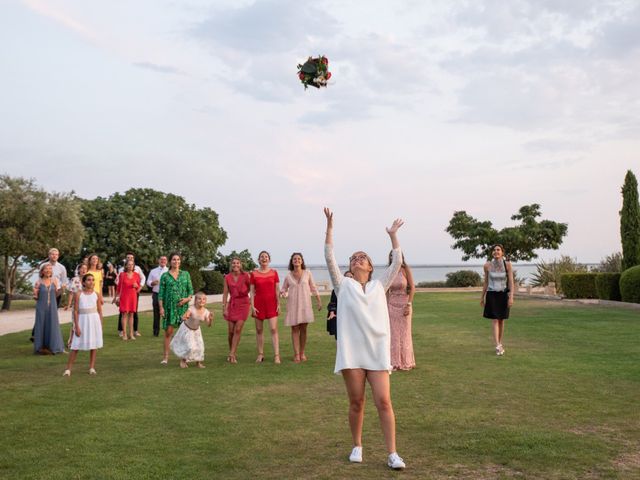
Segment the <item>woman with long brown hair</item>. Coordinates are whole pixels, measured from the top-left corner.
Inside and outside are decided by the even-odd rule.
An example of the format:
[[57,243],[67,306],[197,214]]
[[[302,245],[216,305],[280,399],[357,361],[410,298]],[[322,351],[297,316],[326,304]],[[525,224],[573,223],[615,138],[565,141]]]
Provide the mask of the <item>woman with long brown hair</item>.
[[225,275],[222,300],[223,308],[223,316],[228,325],[228,332],[229,354],[226,360],[233,364],[237,364],[237,351],[243,327],[249,315],[250,303],[250,299],[249,294],[251,286],[251,282],[250,275],[243,270],[240,258],[236,257],[231,260],[231,266],[229,274]]
[[504,246],[497,244],[492,247],[492,259],[484,264],[484,280],[482,296],[480,303],[484,308],[483,317],[492,320],[493,333],[496,355],[500,356],[504,355],[505,351],[503,344],[504,326],[504,320],[508,319],[510,308],[513,304],[514,287],[513,272],[511,262],[505,260]]

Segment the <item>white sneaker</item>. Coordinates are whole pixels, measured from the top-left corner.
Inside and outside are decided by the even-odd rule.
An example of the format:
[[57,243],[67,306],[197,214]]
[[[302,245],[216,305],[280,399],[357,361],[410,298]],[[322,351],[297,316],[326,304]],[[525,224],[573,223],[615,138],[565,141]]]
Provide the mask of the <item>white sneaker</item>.
[[63,374],[63,377],[68,376],[70,377],[71,375],[71,370],[67,369],[66,369]]
[[501,356],[504,355],[505,350],[502,344],[498,344],[496,347],[496,354],[497,356]]
[[391,468],[395,470],[401,470],[405,468],[406,466],[402,458],[395,452],[388,456],[388,466]]
[[362,463],[362,446],[355,446],[352,451],[349,458],[349,461],[355,463]]
[[94,368],[90,368],[89,370],[89,374],[92,375],[96,375],[97,373],[95,369]]

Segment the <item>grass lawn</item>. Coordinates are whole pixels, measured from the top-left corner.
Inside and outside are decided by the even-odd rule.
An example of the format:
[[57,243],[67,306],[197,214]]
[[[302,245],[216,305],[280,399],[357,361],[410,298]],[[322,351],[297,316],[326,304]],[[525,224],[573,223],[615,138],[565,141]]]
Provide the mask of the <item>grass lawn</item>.
[[[161,366],[161,339],[152,337],[150,315],[141,315],[142,337],[135,342],[121,342],[115,333],[116,318],[105,319],[105,348],[98,353],[96,378],[88,376],[88,354],[81,352],[71,379],[61,377],[67,356],[35,357],[24,333],[0,336],[0,428],[0,478],[7,479],[188,479],[368,479],[391,478],[434,479],[595,479],[640,478],[640,314],[636,311],[518,299],[507,325],[504,358],[494,356],[489,321],[480,318],[479,294],[453,293],[422,293],[415,296],[413,333],[418,369],[391,375],[398,434],[398,451],[409,467],[402,473],[386,468],[386,454],[373,402],[368,396],[364,432],[364,464],[349,464],[347,457],[351,449],[346,396],[341,377],[333,374],[335,343],[325,332],[324,311],[309,329],[308,363],[292,364],[290,331],[280,326],[283,365],[273,365],[270,343],[265,347],[266,363],[255,365],[255,327],[248,321],[236,365],[226,364],[226,325],[216,304],[216,324],[204,329],[207,369],[180,369],[174,357],[168,367]],[[70,325],[62,327],[66,339]]]

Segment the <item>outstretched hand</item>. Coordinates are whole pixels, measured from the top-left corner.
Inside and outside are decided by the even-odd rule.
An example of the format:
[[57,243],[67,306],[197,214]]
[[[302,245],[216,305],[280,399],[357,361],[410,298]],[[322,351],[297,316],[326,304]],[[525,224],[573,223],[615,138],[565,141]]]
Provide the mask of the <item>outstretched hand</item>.
[[395,234],[398,230],[404,223],[403,219],[398,218],[394,220],[392,225],[390,226],[392,227],[387,227],[386,230],[388,234]]
[[327,221],[327,228],[332,228],[333,226],[333,213],[329,208],[325,207],[324,209],[324,213],[326,217]]

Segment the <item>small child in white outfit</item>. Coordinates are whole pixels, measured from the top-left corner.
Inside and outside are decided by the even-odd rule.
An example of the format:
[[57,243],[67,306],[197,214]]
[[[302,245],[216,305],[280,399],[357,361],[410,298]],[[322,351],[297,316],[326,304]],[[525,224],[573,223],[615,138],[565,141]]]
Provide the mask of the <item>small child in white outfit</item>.
[[211,327],[213,319],[213,313],[206,309],[206,296],[204,292],[198,292],[195,296],[194,305],[189,308],[182,318],[183,321],[178,329],[171,342],[170,347],[174,354],[180,358],[180,368],[188,368],[188,362],[197,362],[198,368],[205,368],[203,363],[204,359],[204,344],[200,327],[200,323],[205,322]]
[[92,274],[86,274],[82,276],[82,290],[74,292],[73,327],[72,325],[73,337],[71,341],[69,358],[66,369],[62,376],[70,376],[72,367],[76,359],[79,350],[90,351],[89,374],[96,375],[95,365],[97,350],[103,347],[102,328],[103,317],[102,310],[102,305],[97,295],[94,290],[94,278]]

